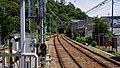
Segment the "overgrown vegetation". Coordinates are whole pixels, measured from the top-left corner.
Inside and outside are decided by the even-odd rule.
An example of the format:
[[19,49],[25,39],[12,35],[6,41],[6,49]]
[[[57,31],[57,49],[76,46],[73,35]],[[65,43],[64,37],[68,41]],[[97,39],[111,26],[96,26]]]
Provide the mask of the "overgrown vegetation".
[[[66,24],[66,22],[70,21],[72,19],[84,19],[88,16],[83,12],[82,13],[81,9],[77,8],[75,8],[73,4],[65,5],[61,3],[57,2],[56,2],[53,0],[48,0],[47,4],[46,5],[46,22],[44,24],[46,28],[47,26],[47,32],[52,34],[57,32],[57,30],[59,26],[59,25],[64,24],[62,25]],[[0,29],[2,37],[3,40],[7,35],[9,35],[11,33],[20,33],[20,0],[0,0]],[[28,24],[28,7],[27,0],[26,1],[25,8],[26,8],[25,12],[26,16],[25,14],[26,18],[25,16],[26,20],[25,31],[27,32],[29,31],[28,27],[29,29]],[[34,34],[36,23],[36,21],[35,20],[31,20],[31,32],[32,30]],[[34,11],[30,11],[33,12],[35,15],[35,7],[34,7]],[[32,5],[34,6],[36,4]],[[35,1],[33,1],[34,2],[35,4]]]
[[[113,33],[107,29],[109,29],[109,28],[107,24],[106,24],[104,20],[100,19],[101,18],[94,17],[93,23],[94,22],[95,23],[93,31],[93,37],[87,36],[81,36],[74,33],[71,38],[77,41],[86,45],[86,42],[89,46],[90,45],[103,51],[110,53],[114,55],[120,55],[120,54],[114,51],[109,50],[111,49],[105,48],[102,46],[104,45],[98,46],[98,45],[96,41],[95,40],[95,35],[101,35],[109,37],[107,36],[112,37],[113,37]],[[109,40],[110,42],[110,39]]]
[[94,22],[95,23],[93,31],[93,35],[98,35],[103,34],[105,36],[111,36],[109,37],[113,36],[113,34],[110,30],[109,32],[109,27],[108,26],[103,19],[97,18],[99,17],[94,17],[93,23]]
[[101,46],[96,46],[96,48],[106,52],[111,54],[114,55],[119,56],[120,54],[115,51],[112,51],[107,48],[105,48]]
[[47,24],[46,22],[47,26],[47,32],[56,33],[57,30],[60,25],[64,25],[66,26],[64,27],[68,27],[66,29],[66,33],[69,32],[69,28],[68,25],[66,25],[65,24],[72,19],[86,19],[87,17],[87,16],[83,11],[82,13],[81,9],[77,8],[75,8],[73,4],[64,5],[64,4],[57,2],[56,2],[53,0],[49,0],[47,4],[46,5],[47,10],[46,13]]
[[90,45],[92,44],[94,47],[94,41],[92,37],[88,36],[82,36],[75,34],[73,35],[72,35],[71,39],[73,39],[77,41],[78,42],[85,44],[88,43],[86,44]]
[[[5,39],[8,35],[12,33],[12,34],[15,33],[20,33],[20,0],[0,0],[0,29],[2,37],[2,41],[5,40]],[[28,29],[28,18],[27,7],[28,9],[27,4],[27,0],[26,3],[26,8],[25,13],[26,11],[25,15],[26,13],[25,17],[26,15],[25,19],[26,17],[26,22],[25,25],[26,23],[25,29],[27,33]],[[35,30],[32,28],[36,28],[35,27],[34,24],[35,26],[35,22],[31,21],[31,25],[33,25],[30,27],[33,27],[30,29]],[[3,44],[5,44],[4,41]]]
[[88,36],[82,36],[78,35],[74,35],[70,38],[73,39],[76,41],[81,43],[85,45],[88,44],[88,45],[96,48],[111,54],[117,56],[119,56],[120,54],[115,51],[111,51],[110,49],[106,48],[105,48],[102,46],[98,46],[97,42],[95,41],[94,40],[92,37]]

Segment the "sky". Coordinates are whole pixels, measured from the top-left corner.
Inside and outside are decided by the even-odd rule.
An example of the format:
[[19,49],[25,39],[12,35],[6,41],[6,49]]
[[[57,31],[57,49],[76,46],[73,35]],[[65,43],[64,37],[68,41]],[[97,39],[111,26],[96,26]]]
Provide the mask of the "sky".
[[[66,3],[70,3],[69,2],[73,3],[75,7],[79,8],[84,12],[88,11],[89,10],[100,3],[104,1],[105,0],[76,0],[76,3],[75,1],[74,3],[75,0],[66,0]],[[89,13],[86,14],[91,17],[98,16],[98,17],[105,16],[111,16],[112,14],[112,10],[111,5],[112,7],[111,3],[112,4],[111,0],[110,2],[101,7],[97,10],[93,12]],[[116,16],[120,16],[120,0],[115,0],[113,1],[117,3],[114,3],[114,10],[113,15]]]

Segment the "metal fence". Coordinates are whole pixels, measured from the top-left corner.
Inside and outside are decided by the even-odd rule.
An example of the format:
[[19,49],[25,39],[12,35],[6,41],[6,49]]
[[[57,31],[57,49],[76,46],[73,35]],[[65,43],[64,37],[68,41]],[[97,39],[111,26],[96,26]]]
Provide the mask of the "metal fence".
[[120,47],[120,37],[108,37],[101,35],[95,35],[95,39],[97,43],[99,46],[103,46],[105,48],[109,48],[110,50],[114,50],[118,51],[118,47]]
[[[11,64],[12,66],[12,68],[24,68],[22,67],[27,68],[38,68],[38,58],[37,54],[33,53],[20,53],[22,54],[18,53],[20,54],[16,53],[14,54],[0,54],[0,56],[2,60],[0,64],[1,67],[0,68],[11,68]],[[25,65],[21,65],[21,63],[23,60],[24,64]],[[12,63],[10,63],[10,60],[12,56]],[[22,57],[22,60],[21,59]]]

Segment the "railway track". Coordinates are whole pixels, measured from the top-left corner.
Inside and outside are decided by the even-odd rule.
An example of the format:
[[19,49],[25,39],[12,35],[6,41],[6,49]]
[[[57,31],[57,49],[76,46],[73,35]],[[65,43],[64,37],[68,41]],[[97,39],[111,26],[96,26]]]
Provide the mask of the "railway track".
[[75,60],[73,56],[69,53],[60,41],[58,37],[58,36],[54,38],[54,42],[55,48],[57,55],[61,68],[82,68],[82,66],[76,61],[78,60]]
[[86,55],[82,52],[77,49],[67,42],[61,37],[59,37],[61,42],[65,45],[64,46],[71,54],[82,66],[82,68],[104,68],[106,67],[98,63]]
[[68,37],[63,37],[63,35],[61,36],[64,41],[65,39],[65,43],[66,42],[70,45],[78,50],[80,50],[78,51],[83,53],[90,58],[93,59],[93,60],[101,65],[106,68],[120,68],[120,63],[113,60],[100,54],[93,51],[79,44],[72,40],[67,38]]

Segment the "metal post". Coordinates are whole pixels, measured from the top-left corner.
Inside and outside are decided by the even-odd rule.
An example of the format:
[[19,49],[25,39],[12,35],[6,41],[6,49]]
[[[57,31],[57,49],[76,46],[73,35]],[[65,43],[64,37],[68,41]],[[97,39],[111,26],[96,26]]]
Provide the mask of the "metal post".
[[[35,68],[38,68],[38,55],[34,53],[21,53],[22,56],[34,56],[35,58]],[[24,67],[23,66],[23,68],[24,68]]]
[[5,57],[2,57],[2,68],[5,68]]
[[34,10],[33,5],[33,3],[34,5],[33,0],[31,0],[31,8],[32,12],[31,16],[34,16]]
[[40,0],[39,8],[40,10],[39,9],[40,15],[40,20],[41,32],[41,47],[40,47],[42,54],[43,52],[42,56],[41,62],[42,61],[41,67],[43,68],[44,67],[44,63],[42,62],[46,61],[42,58],[46,56],[43,55],[44,54],[43,50],[45,50],[42,48],[46,47],[44,40],[44,25],[43,27],[44,20],[43,22],[44,18],[44,4],[43,0]]
[[[9,37],[9,43],[10,49],[10,53],[12,53],[12,40],[13,36],[11,34]],[[13,67],[12,62],[12,57],[10,57],[10,68],[12,68]]]
[[20,24],[21,30],[21,48],[22,52],[25,52],[24,42],[25,40],[25,0],[21,0],[20,9],[20,20],[21,26]]
[[[36,27],[36,31],[38,39],[38,41],[40,41],[40,32],[39,19],[39,7],[38,3],[39,5],[38,0],[36,0],[36,6],[35,4],[36,8],[36,20],[37,24]],[[38,42],[38,45],[36,46],[35,46],[37,49],[37,54],[39,54],[38,49],[37,47],[39,47],[39,44]]]
[[24,68],[28,68],[26,66],[26,56],[24,56]]
[[[21,0],[20,5],[20,23],[21,31],[20,29],[21,33],[21,52],[24,53],[25,51],[24,40],[25,42],[25,0]],[[21,57],[20,66],[22,68],[24,68],[24,59],[25,58]]]
[[43,16],[44,18],[43,13],[43,0],[40,0],[40,20],[41,32],[41,44],[44,44],[43,38],[44,40],[43,33],[43,26],[44,28],[43,23]]
[[36,50],[36,45],[35,43],[34,49],[34,53],[38,53],[36,52],[37,48]]
[[40,19],[39,17],[40,22],[39,20],[40,24],[40,29],[41,33],[40,31],[41,40],[40,38],[41,42],[40,48],[41,52],[40,57],[41,65],[39,66],[43,67],[42,60],[42,52],[43,40],[43,0],[38,1],[40,2],[39,5],[39,10],[40,14],[39,15]]
[[[44,24],[44,35],[46,31],[45,30],[46,30],[45,26],[46,27],[45,23],[46,25],[46,6],[47,0],[44,0],[44,22],[43,26]],[[45,38],[44,41],[45,43]]]
[[31,68],[31,56],[29,57],[30,61],[30,68]]
[[51,17],[52,18],[50,15],[50,34],[52,34],[51,27],[52,29],[51,25],[52,25],[51,19],[52,21]]
[[112,24],[111,22],[112,31],[113,33],[113,17],[114,19],[113,15],[114,5],[114,0],[112,0]]
[[[28,17],[32,16],[31,15],[31,12],[30,14],[31,10],[31,5],[30,0],[28,0]],[[30,17],[29,20],[29,35],[31,31],[30,26]]]

